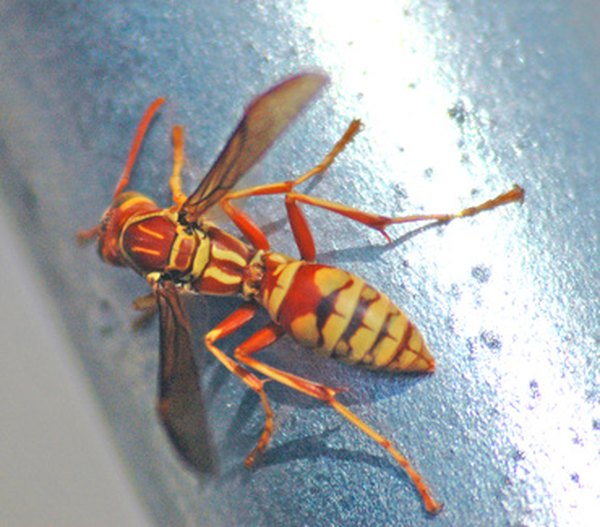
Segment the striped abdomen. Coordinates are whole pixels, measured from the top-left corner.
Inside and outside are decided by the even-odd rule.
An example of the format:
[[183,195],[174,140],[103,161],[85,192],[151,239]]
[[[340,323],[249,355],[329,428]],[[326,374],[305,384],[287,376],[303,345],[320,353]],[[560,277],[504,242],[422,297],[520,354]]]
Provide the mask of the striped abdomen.
[[273,319],[300,343],[321,353],[351,364],[359,364],[370,368],[391,371],[433,371],[435,364],[419,331],[387,296],[368,285],[364,280],[343,270],[324,265],[286,259],[279,255],[267,255],[267,271],[263,280],[260,300]]

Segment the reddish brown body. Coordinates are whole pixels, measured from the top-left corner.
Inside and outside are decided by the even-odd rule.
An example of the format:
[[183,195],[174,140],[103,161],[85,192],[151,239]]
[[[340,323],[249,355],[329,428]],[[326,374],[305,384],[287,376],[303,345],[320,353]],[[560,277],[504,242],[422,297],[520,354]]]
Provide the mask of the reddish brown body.
[[129,266],[152,281],[171,279],[193,292],[224,296],[239,295],[266,308],[274,322],[301,344],[343,362],[391,371],[433,371],[435,364],[419,331],[389,298],[352,274],[330,266],[293,259],[282,254],[255,249],[210,223],[194,228],[181,226],[174,211],[152,207],[152,202],[139,194],[130,198],[137,203],[123,211],[121,204],[116,213],[119,251],[118,262]]
[[[315,262],[316,252],[312,233],[299,205],[309,205],[328,210],[383,232],[391,224],[425,220],[444,221],[475,214],[521,198],[524,192],[518,186],[496,198],[454,214],[422,215],[388,218],[296,192],[294,188],[315,175],[323,173],[359,129],[360,121],[353,121],[342,138],[317,166],[295,180],[232,191],[234,184],[257,161],[300,110],[326,82],[325,76],[307,73],[288,79],[256,99],[247,109],[242,120],[209,173],[189,197],[180,192],[180,174],[184,161],[182,128],[174,127],[174,166],[170,181],[175,205],[162,210],[151,199],[133,191],[124,192],[143,137],[163,99],[157,99],[146,112],[135,137],[126,168],[100,226],[80,235],[81,240],[97,236],[100,255],[109,264],[132,267],[152,285],[161,318],[161,368],[159,388],[159,413],[181,456],[198,469],[204,463],[198,446],[204,424],[192,352],[189,323],[177,295],[180,290],[202,294],[243,297],[244,304],[205,336],[206,347],[233,373],[259,395],[265,414],[265,425],[260,440],[245,462],[249,466],[268,443],[273,428],[273,412],[264,388],[265,377],[327,403],[386,450],[402,466],[417,487],[428,513],[438,513],[442,505],[435,501],[419,475],[395,447],[336,399],[337,390],[277,369],[255,358],[254,354],[286,334],[320,354],[350,363],[387,371],[433,372],[435,363],[421,335],[403,312],[385,295],[354,274]],[[232,202],[243,197],[284,194],[290,225],[300,253],[300,260],[272,251],[264,232]],[[232,333],[252,319],[260,306],[265,308],[273,321],[242,343],[230,358],[215,343]],[[204,213],[218,203],[250,243],[243,242],[203,218]]]

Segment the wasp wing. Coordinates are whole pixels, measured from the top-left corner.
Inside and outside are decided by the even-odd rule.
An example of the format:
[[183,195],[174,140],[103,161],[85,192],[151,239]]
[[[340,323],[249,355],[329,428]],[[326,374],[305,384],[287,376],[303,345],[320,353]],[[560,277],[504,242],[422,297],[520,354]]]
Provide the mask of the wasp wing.
[[242,119],[212,167],[196,189],[187,199],[181,207],[180,220],[187,224],[197,223],[201,215],[221,199],[254,164],[258,161],[277,138],[310,100],[328,80],[325,75],[317,73],[306,73],[289,78],[258,97],[248,106]]
[[181,303],[181,299],[177,289],[171,281],[155,286],[155,290],[160,320],[160,361],[158,385],[158,412],[162,422],[177,452],[191,467],[201,472],[214,472],[216,465],[214,447],[207,425],[206,414],[198,379],[198,370],[193,357],[190,323]]

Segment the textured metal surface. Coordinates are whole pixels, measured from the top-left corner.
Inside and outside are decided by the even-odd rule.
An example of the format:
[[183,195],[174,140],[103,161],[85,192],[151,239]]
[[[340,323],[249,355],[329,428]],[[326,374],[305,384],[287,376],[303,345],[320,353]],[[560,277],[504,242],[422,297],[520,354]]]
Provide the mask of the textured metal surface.
[[[0,139],[3,197],[8,199],[47,279],[143,497],[159,525],[590,525],[598,510],[600,286],[598,146],[600,140],[598,8],[591,1],[526,3],[509,0],[500,2],[382,2],[359,8],[336,2],[206,2],[188,3],[140,2],[4,2],[0,10]],[[203,362],[203,379],[215,439],[220,446],[221,476],[198,481],[182,470],[156,420],[153,408],[157,359],[157,328],[132,334],[130,300],[146,290],[134,275],[103,266],[93,251],[75,248],[73,232],[96,222],[109,201],[137,121],[149,100],[164,94],[171,102],[151,131],[131,183],[167,204],[171,124],[186,124],[193,170],[188,186],[211,164],[250,98],[287,75],[315,66],[331,74],[332,84],[247,180],[275,181],[303,171],[319,160],[353,116],[362,118],[367,127],[311,193],[386,214],[453,210],[492,196],[519,182],[527,191],[526,202],[443,227],[390,230],[398,241],[388,245],[375,233],[325,213],[310,211],[322,260],[359,273],[398,302],[420,327],[438,361],[438,371],[431,377],[391,377],[322,362],[286,339],[268,354],[273,363],[318,380],[352,388],[352,409],[393,439],[420,470],[446,508],[438,518],[428,520],[409,481],[379,449],[328,410],[276,386],[268,386],[276,407],[278,428],[272,447],[251,474],[243,468],[243,458],[257,439],[263,417],[254,398],[207,357]],[[295,254],[281,199],[262,198],[244,205],[268,231],[277,249]],[[232,300],[209,299],[192,305],[199,335],[237,304]]]

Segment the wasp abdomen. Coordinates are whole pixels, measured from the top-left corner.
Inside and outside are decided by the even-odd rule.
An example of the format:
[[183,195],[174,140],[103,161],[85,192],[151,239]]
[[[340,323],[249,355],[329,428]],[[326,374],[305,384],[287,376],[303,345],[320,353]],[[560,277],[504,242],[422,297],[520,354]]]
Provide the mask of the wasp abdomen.
[[274,320],[289,332],[298,342],[319,352],[350,364],[358,364],[373,369],[392,371],[433,371],[435,364],[419,331],[403,312],[384,294],[376,290],[359,277],[345,271],[325,265],[293,261],[280,263],[268,272],[269,277],[263,282],[262,302]]

